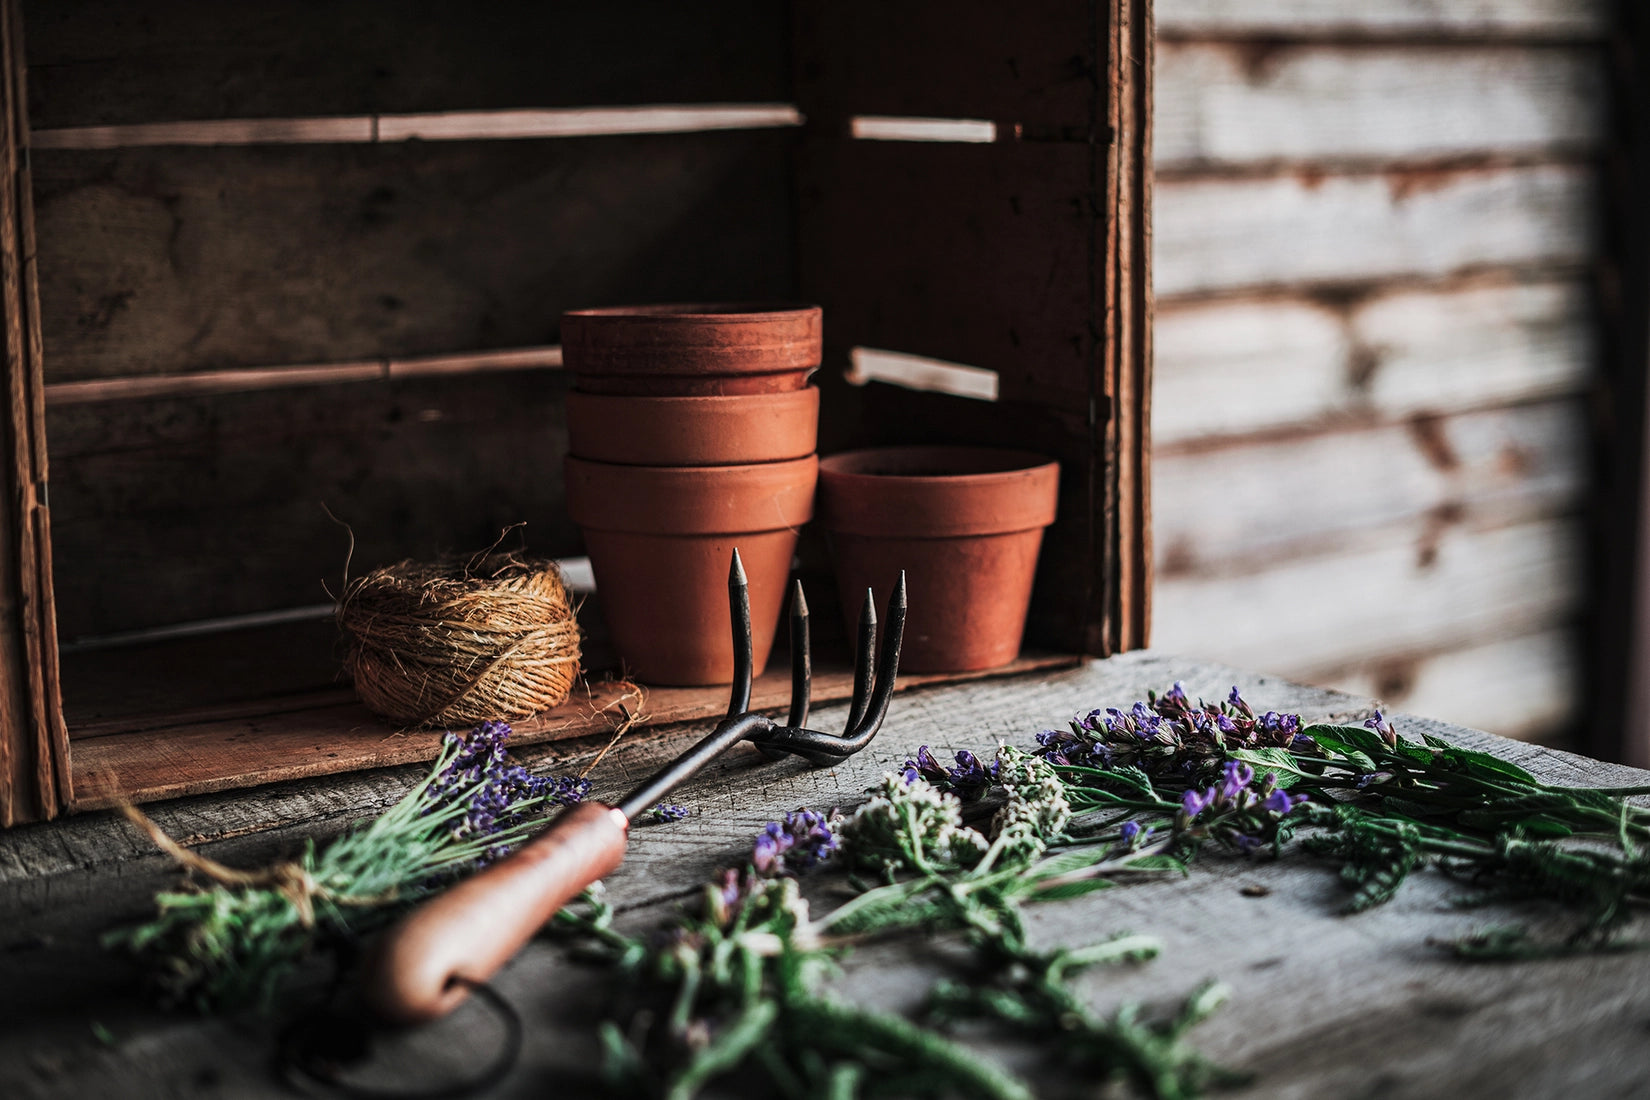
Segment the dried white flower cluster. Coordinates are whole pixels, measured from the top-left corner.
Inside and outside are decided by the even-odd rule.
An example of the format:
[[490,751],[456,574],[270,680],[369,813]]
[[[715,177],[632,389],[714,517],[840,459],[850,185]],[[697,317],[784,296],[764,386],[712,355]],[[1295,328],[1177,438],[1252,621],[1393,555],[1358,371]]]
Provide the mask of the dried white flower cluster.
[[984,835],[962,824],[961,801],[919,777],[909,780],[900,774],[888,773],[844,826],[845,848],[856,863],[887,873],[904,869],[927,871],[971,866],[989,846]]
[[1071,808],[1062,782],[1048,763],[1021,750],[1004,745],[998,748],[996,776],[1007,792],[1006,801],[992,818],[991,839],[1002,847],[1002,858],[1026,862],[1042,855],[1050,841],[1060,836],[1071,816]]

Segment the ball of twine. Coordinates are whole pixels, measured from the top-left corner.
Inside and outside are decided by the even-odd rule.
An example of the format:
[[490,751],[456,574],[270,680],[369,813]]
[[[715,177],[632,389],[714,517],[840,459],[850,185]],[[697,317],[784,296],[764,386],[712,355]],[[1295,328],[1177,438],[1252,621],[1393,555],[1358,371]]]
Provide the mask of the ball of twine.
[[370,709],[409,728],[470,726],[489,719],[519,720],[561,703],[568,697],[579,670],[580,644],[574,609],[559,571],[551,560],[520,559],[507,553],[438,563],[404,562],[375,570],[348,583],[336,611],[337,622],[351,640],[345,663],[359,697]]

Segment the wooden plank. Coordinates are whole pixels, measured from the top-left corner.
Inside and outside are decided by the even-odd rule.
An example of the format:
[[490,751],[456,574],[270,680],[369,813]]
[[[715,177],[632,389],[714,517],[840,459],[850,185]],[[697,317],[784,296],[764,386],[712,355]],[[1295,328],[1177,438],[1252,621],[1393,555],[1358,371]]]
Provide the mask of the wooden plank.
[[1423,521],[1388,533],[1381,544],[1360,546],[1349,551],[1288,560],[1250,571],[1160,577],[1155,592],[1155,636],[1160,645],[1230,661],[1234,658],[1303,678],[1356,663],[1531,631],[1571,617],[1581,601],[1581,530],[1572,519],[1550,519],[1480,530],[1464,525]]
[[14,4],[9,0],[0,4],[0,315],[4,324],[4,398],[0,424],[0,479],[6,487],[0,509],[0,826],[56,816],[72,795],[57,673],[50,525],[46,502],[47,463],[44,439],[42,362],[32,212],[21,22]]
[[1158,170],[1189,171],[1285,162],[1413,161],[1487,154],[1575,153],[1598,149],[1605,130],[1606,77],[1598,47],[1405,45],[1401,46],[1281,45],[1257,51],[1249,42],[1166,42],[1157,52],[1157,83],[1155,164]]
[[1605,35],[1611,23],[1611,0],[1361,0],[1356,4],[1340,0],[1275,0],[1261,5],[1248,0],[1156,0],[1159,35],[1165,36],[1220,35],[1298,35],[1401,34],[1432,37],[1463,36],[1599,39]]
[[1437,523],[1507,523],[1576,510],[1588,484],[1588,420],[1580,401],[1568,400],[1366,428],[1288,435],[1241,444],[1158,451],[1154,461],[1154,494],[1161,504],[1155,533],[1160,577],[1215,571],[1247,562],[1292,560],[1322,547],[1336,547],[1367,530],[1432,518]]
[[1417,288],[1396,284],[1350,299],[1284,293],[1238,300],[1168,304],[1157,311],[1153,435],[1160,447],[1215,437],[1263,433],[1294,425],[1326,425],[1392,420],[1419,414],[1444,414],[1580,393],[1586,385],[1597,353],[1592,294],[1584,282],[1495,279]]
[[36,149],[110,149],[143,146],[214,146],[227,145],[368,143],[413,141],[508,140],[630,134],[679,133],[800,126],[803,120],[795,107],[787,104],[726,104],[714,105],[577,108],[519,108],[485,111],[458,111],[309,118],[224,119],[79,127],[37,131],[34,143]]
[[1389,709],[1437,716],[1443,720],[1513,738],[1546,742],[1572,736],[1582,702],[1580,639],[1572,629],[1553,629],[1454,650],[1397,657],[1317,677],[1322,686],[1380,700]]
[[45,402],[53,406],[208,393],[224,393],[336,384],[390,378],[445,376],[520,370],[559,369],[562,365],[562,349],[556,345],[465,354],[320,364],[248,368],[93,379],[53,383],[45,387]]
[[776,131],[518,142],[53,152],[34,157],[46,352],[50,381],[483,351],[555,343],[561,310],[608,301],[782,299],[794,296],[787,136]]
[[987,0],[927,0],[921,3],[881,4],[809,0],[795,5],[798,97],[805,115],[845,129],[850,115],[983,119],[1025,124],[1036,135],[1083,140],[1096,121],[1092,111],[1096,79],[1107,62],[1095,56],[1097,29],[1088,6],[1063,0],[1038,0],[1009,6]]
[[[100,728],[92,738],[75,738],[76,810],[108,807],[122,797],[141,802],[362,769],[428,761],[438,753],[442,732],[398,732],[375,718],[359,703],[344,702],[287,710],[260,716],[213,719],[182,725],[162,716],[130,724],[123,734]],[[614,729],[627,709],[655,725],[717,718],[727,709],[727,688],[647,688],[640,697],[633,686],[602,681],[576,691],[569,702],[531,719],[513,723],[514,743],[523,745],[601,735]],[[968,674],[910,674],[899,678],[901,690],[944,682],[1010,675],[1070,666],[1078,660],[1074,655],[1030,654],[1000,669]],[[790,670],[774,667],[756,681],[752,708],[776,712],[789,705]],[[853,672],[844,666],[816,668],[812,694],[818,703],[839,702],[852,697]]]
[[[1126,999],[1158,1005],[1217,977],[1231,986],[1233,1001],[1191,1034],[1193,1043],[1221,1063],[1259,1075],[1241,1096],[1293,1098],[1365,1093],[1374,1080],[1391,1096],[1553,1096],[1584,1081],[1602,1095],[1632,1095],[1650,1066],[1640,1023],[1650,1011],[1650,960],[1638,952],[1469,968],[1425,947],[1427,937],[1457,937],[1508,911],[1465,911],[1446,903],[1462,886],[1440,874],[1418,874],[1391,904],[1351,917],[1337,915],[1338,891],[1322,864],[1293,854],[1281,860],[1209,859],[1186,878],[1173,877],[1035,907],[1027,914],[1028,937],[1039,949],[1090,943],[1123,928],[1148,929],[1165,942],[1158,960],[1094,975],[1078,988],[1095,1011],[1108,1014]],[[12,934],[0,959],[0,983],[37,992],[0,1004],[0,1090],[45,1100],[120,1093],[203,1079],[235,1097],[277,1098],[290,1090],[270,1069],[275,1027],[166,1014],[139,1001],[130,975],[95,945],[101,930],[149,910],[153,892],[177,879],[164,857],[143,848],[113,814],[90,814],[0,838],[0,915]],[[1179,678],[1195,696],[1217,697],[1235,682],[1260,707],[1358,722],[1370,700],[1307,689],[1255,674],[1146,653],[1069,672],[904,695],[872,749],[828,770],[762,763],[738,753],[705,772],[678,794],[697,814],[681,825],[636,830],[625,864],[606,883],[629,931],[655,928],[719,868],[742,860],[762,823],[798,806],[854,805],[879,775],[927,743],[938,752],[987,746],[999,736],[1025,746],[1034,730],[1095,706],[1122,705]],[[201,798],[154,807],[161,826],[232,865],[252,867],[295,850],[305,835],[329,836],[402,794],[416,778],[411,770],[304,782],[250,796]],[[542,1094],[544,1080],[584,1083],[599,1052],[591,1021],[606,1014],[610,972],[570,965],[564,946],[541,939],[498,977],[498,988],[525,1020],[524,1062],[498,1092],[511,1097]],[[939,975],[947,939],[937,952],[899,944],[861,946],[844,957],[834,994],[886,1010],[914,1010]],[[1514,760],[1549,781],[1589,785],[1645,782],[1645,774],[1421,719],[1399,719],[1406,735],[1428,733]],[[609,797],[689,743],[696,730],[681,728],[619,746],[591,776]],[[529,750],[528,757],[559,770],[576,770],[595,750],[583,745],[577,754]],[[838,902],[828,875],[803,881],[817,913]],[[476,1051],[491,1035],[460,1021],[449,1048]],[[87,1019],[97,1019],[116,1039],[88,1058]],[[1043,1066],[1014,1062],[1044,1094]],[[1292,998],[1310,998],[1312,1012],[1277,1013]],[[1511,914],[1522,922],[1545,914],[1522,909]]]
[[126,402],[111,416],[111,406],[91,404],[52,409],[48,418],[54,469],[52,505],[60,577],[58,611],[64,638],[325,602],[340,585],[350,536],[326,511],[354,528],[353,575],[383,563],[486,548],[511,524],[528,524],[518,536],[532,552],[559,557],[581,552],[579,538],[563,509],[560,465],[566,446],[560,373],[509,372],[474,376],[459,384],[441,377]]
[[1393,277],[1436,277],[1506,265],[1542,266],[1583,263],[1593,252],[1592,172],[1581,165],[1554,164],[1522,167],[1336,174],[1304,173],[1256,179],[1162,180],[1155,190],[1154,287],[1159,298],[1312,282],[1365,284]]
[[[1102,644],[1088,649],[1103,656],[1149,645],[1153,583],[1150,426],[1152,389],[1154,283],[1152,266],[1155,37],[1151,1],[1113,0],[1106,14],[1108,155],[1106,162],[1106,243],[1103,282],[1104,375],[1100,390],[1109,400],[1103,431],[1107,520],[1105,528],[1108,609]],[[1096,390],[1091,384],[1091,418]]]
[[38,128],[204,119],[322,116],[466,109],[712,102],[775,102],[790,99],[786,7],[754,0],[723,0],[689,7],[649,0],[547,5],[520,0],[489,4],[484,12],[454,0],[434,0],[410,9],[371,0],[341,0],[323,5],[287,0],[251,5],[195,0],[165,0],[136,7],[115,0],[31,1],[24,6],[31,39],[31,117]]

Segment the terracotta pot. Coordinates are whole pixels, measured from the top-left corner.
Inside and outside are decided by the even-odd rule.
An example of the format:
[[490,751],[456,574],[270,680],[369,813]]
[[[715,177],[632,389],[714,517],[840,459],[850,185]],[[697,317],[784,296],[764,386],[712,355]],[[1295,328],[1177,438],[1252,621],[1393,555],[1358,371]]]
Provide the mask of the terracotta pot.
[[716,466],[792,460],[812,454],[816,447],[820,392],[810,387],[788,393],[701,397],[651,397],[568,393],[566,407],[571,452],[578,457],[620,464],[671,466]]
[[822,312],[817,306],[714,303],[618,307],[567,312],[562,319],[563,365],[575,375],[575,388],[586,393],[667,396],[707,396],[788,392],[802,389],[822,358]]
[[992,668],[1011,662],[1019,651],[1043,530],[1056,516],[1059,464],[1043,456],[1025,452],[967,447],[899,447],[850,451],[821,460],[819,514],[830,539],[843,606],[850,619],[857,614],[867,586],[885,600],[902,568],[907,572],[909,605],[901,667],[912,672],[953,672]]
[[782,605],[799,530],[811,517],[819,460],[811,455],[794,461],[713,467],[624,466],[569,457],[565,466],[567,510],[583,532],[612,639],[629,673],[646,682],[674,685],[729,683],[733,670],[727,579],[732,550],[738,547],[749,580],[756,673],[765,668]]

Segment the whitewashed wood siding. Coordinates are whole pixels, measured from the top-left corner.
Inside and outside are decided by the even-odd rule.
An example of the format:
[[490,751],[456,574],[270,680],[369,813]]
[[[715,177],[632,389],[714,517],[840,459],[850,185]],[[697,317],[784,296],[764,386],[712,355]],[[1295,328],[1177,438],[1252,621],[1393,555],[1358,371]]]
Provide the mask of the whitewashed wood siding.
[[1598,156],[1606,121],[1603,51],[1607,4],[1598,0],[1157,0],[1154,458],[1155,646],[1378,696],[1391,706],[1536,740],[1562,736],[1576,715],[1578,671],[1574,625],[1582,597],[1579,506],[1588,481],[1585,394],[1596,344],[1591,295]]

